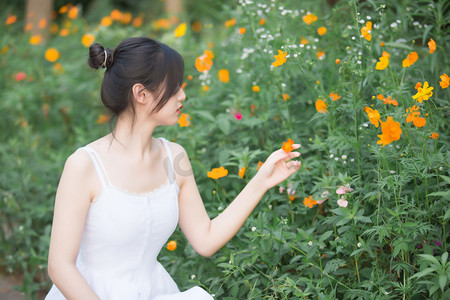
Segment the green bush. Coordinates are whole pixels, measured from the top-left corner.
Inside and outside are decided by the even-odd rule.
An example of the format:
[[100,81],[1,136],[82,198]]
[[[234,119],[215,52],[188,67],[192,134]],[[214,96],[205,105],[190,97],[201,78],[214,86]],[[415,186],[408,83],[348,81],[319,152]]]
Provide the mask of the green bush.
[[[216,3],[208,5],[218,13],[202,15],[202,2],[189,2],[189,7],[197,10],[192,20],[187,14],[165,28],[155,20],[146,19],[140,28],[116,21],[109,27],[87,22],[81,11],[76,19],[70,21],[64,13],[55,22],[60,28],[45,44],[29,45],[30,36],[21,32],[22,24],[0,25],[3,34],[0,40],[1,86],[0,151],[1,234],[0,262],[8,271],[24,273],[24,282],[20,289],[31,299],[51,284],[45,273],[54,196],[64,161],[74,150],[108,132],[108,124],[97,125],[98,116],[105,114],[99,98],[102,71],[92,72],[86,65],[88,50],[81,42],[84,33],[92,34],[100,44],[112,48],[128,36],[152,36],[178,50],[185,58],[187,100],[182,111],[189,115],[189,125],[159,128],[155,134],[183,145],[190,157],[199,189],[210,217],[215,217],[232,201],[257,171],[257,165],[289,138],[302,144],[302,169],[286,182],[268,192],[237,235],[211,259],[198,256],[178,229],[171,238],[179,243],[175,251],[163,250],[159,257],[182,290],[198,284],[220,299],[290,299],[294,298],[347,299],[441,299],[450,297],[448,264],[449,200],[448,140],[449,90],[443,83],[448,72],[449,4],[445,1],[339,1],[333,5],[326,1],[240,1],[234,5]],[[212,68],[206,72],[198,72],[194,61],[208,49],[214,54]],[[207,172],[221,166],[229,170],[229,175],[219,179],[207,178]],[[431,97],[418,102],[412,97],[425,90],[425,81],[433,88]],[[390,53],[389,64],[383,71],[375,68],[384,52]],[[44,58],[48,48],[58,49],[60,56],[55,63]],[[181,38],[174,37],[174,29],[185,21],[188,30]],[[280,53],[286,56],[286,63],[275,67],[271,65]],[[229,82],[223,82],[217,77],[221,69],[229,70]],[[303,19],[310,12],[318,17],[309,26]],[[436,42],[436,50],[432,54],[428,46],[430,38]],[[203,27],[197,33],[190,25],[199,26],[193,22],[198,20]],[[26,78],[17,81],[17,72],[24,72]],[[68,29],[69,36],[59,36],[62,28]],[[326,34],[319,35],[319,27],[326,27]],[[378,110],[379,121],[375,112],[369,120],[370,110]],[[243,179],[237,172],[246,167]]]

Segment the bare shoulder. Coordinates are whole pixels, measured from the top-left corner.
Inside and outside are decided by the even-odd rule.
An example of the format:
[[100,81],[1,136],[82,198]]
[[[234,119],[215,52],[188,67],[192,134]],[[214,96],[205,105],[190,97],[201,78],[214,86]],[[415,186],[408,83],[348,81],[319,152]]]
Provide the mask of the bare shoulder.
[[180,187],[185,183],[186,179],[192,178],[193,173],[191,164],[187,153],[183,146],[175,142],[170,142],[169,147],[172,153],[173,161],[173,167],[177,181]]
[[71,154],[67,159],[65,163],[64,170],[65,172],[69,172],[74,174],[78,174],[82,176],[85,175],[89,174],[93,169],[93,165],[91,159],[89,155],[86,151],[82,150],[78,150]]
[[187,156],[186,150],[185,150],[183,146],[175,142],[170,142],[169,140],[169,147],[171,151],[173,156],[176,157],[177,155],[184,154]]

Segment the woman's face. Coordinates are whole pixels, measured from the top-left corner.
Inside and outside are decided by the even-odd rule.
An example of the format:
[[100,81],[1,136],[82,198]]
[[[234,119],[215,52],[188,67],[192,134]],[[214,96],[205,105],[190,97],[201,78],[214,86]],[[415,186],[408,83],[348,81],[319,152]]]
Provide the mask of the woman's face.
[[176,94],[171,97],[168,101],[161,109],[161,110],[152,114],[160,125],[173,125],[177,123],[179,114],[181,113],[180,109],[183,107],[182,103],[186,98],[186,96],[183,89],[181,87]]

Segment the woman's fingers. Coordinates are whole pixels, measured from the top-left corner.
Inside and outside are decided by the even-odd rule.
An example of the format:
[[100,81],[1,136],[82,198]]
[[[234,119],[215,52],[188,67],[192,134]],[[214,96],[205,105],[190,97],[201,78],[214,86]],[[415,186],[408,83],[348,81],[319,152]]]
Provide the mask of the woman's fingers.
[[286,167],[289,169],[293,169],[296,170],[300,168],[301,166],[301,162],[299,161],[290,161],[286,163]]

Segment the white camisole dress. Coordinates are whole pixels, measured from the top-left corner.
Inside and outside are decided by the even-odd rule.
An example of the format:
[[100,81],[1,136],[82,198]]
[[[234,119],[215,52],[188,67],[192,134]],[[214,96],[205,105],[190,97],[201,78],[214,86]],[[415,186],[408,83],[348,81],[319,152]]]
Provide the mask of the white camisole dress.
[[[167,139],[159,138],[166,150],[169,164],[164,166],[168,172],[168,182],[152,192],[140,194],[135,194],[124,191],[112,185],[98,154],[88,146],[77,149],[86,151],[91,158],[102,185],[102,191],[95,201],[91,204],[86,221],[76,265],[80,272],[101,300],[210,300],[214,298],[200,287],[197,286],[181,293],[176,284],[164,267],[157,260],[158,254],[176,228],[178,221],[178,197],[179,189],[174,179],[173,160]],[[50,300],[59,300],[66,299],[54,284],[45,299]]]

